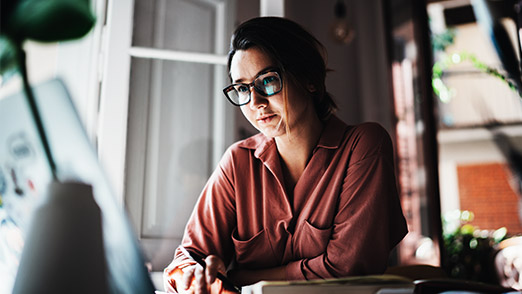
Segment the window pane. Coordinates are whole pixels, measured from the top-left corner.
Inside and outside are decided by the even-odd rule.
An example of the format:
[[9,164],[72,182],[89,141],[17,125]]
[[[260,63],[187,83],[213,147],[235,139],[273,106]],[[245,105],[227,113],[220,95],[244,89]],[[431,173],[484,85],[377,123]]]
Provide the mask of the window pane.
[[134,199],[131,194],[143,193],[142,202],[143,211],[137,210],[140,215],[141,238],[181,238],[184,228],[195,202],[214,167],[212,163],[214,104],[215,99],[226,99],[215,90],[218,82],[220,87],[226,72],[225,66],[181,62],[133,59],[130,91],[127,181],[127,196]]
[[218,23],[218,6],[225,6],[225,1],[178,0],[176,1],[158,0],[152,1],[148,0],[144,1],[137,0],[135,6],[135,23],[133,37],[133,46],[148,47],[162,49],[208,53],[224,53],[229,45],[225,43],[223,48],[216,48],[216,38],[221,35],[216,31],[220,29]]
[[[225,65],[208,64],[203,60],[188,62],[182,60],[174,61],[132,58],[131,73],[126,161],[125,196],[126,205],[148,259],[151,261],[153,270],[162,270],[171,259],[175,248],[180,242],[186,222],[205,183],[225,150],[234,141],[235,108],[227,104],[221,90],[228,81]],[[226,54],[235,18],[235,0],[134,0],[134,22],[132,46],[195,53],[213,54],[221,56]]]

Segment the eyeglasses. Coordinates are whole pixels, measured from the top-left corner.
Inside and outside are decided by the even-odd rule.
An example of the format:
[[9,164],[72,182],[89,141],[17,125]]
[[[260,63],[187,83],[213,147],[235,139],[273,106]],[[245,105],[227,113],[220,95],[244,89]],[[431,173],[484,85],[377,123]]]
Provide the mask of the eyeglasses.
[[282,81],[278,72],[273,70],[261,73],[256,77],[252,83],[238,83],[230,85],[224,88],[223,91],[228,100],[233,104],[237,106],[247,105],[251,100],[251,88],[253,87],[256,92],[261,95],[267,97],[274,95],[278,93],[282,90]]

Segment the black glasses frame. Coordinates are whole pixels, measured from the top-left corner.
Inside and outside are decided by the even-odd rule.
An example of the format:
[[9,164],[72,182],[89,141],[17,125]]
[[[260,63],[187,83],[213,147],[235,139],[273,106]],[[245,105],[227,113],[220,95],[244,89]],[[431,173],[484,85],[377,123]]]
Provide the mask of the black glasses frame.
[[[283,82],[280,71],[276,69],[268,69],[257,74],[251,83],[235,83],[228,86],[223,89],[223,92],[225,96],[233,105],[238,106],[242,106],[250,103],[251,99],[252,88],[259,94],[265,97],[269,97],[280,93],[283,88]],[[255,86],[256,81],[260,76],[272,72],[277,74],[281,83],[281,88],[277,91],[271,94],[267,94],[261,89]],[[246,102],[242,103],[236,103],[230,96],[229,98],[228,92],[233,88],[239,85],[246,86],[249,90],[249,98]]]

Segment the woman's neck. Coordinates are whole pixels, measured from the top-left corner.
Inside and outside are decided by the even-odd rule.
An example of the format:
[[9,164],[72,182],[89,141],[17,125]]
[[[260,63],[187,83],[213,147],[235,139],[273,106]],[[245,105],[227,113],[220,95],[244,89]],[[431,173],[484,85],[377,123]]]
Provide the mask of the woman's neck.
[[285,182],[288,188],[293,188],[297,182],[306,167],[314,149],[319,139],[323,129],[323,123],[315,116],[303,124],[289,130],[290,132],[275,138],[276,145],[282,161],[283,170],[285,175]]

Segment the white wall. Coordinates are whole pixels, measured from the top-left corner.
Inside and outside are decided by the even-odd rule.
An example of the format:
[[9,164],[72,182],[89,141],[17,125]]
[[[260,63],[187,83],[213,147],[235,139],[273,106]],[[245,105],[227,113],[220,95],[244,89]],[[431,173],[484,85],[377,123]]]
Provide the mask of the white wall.
[[[318,5],[316,0],[287,0],[287,5],[286,9],[287,17],[299,23],[308,30],[325,46],[328,53],[328,60],[327,67],[333,70],[327,74],[326,88],[333,96],[339,108],[338,116],[348,123],[355,123],[362,120],[361,111],[360,90],[358,86],[360,83],[359,65],[357,61],[357,52],[361,37],[357,36],[350,44],[337,44],[330,36],[330,28],[335,18],[334,13],[334,5],[336,1],[330,0],[322,1],[322,5]],[[347,15],[355,27],[357,25],[354,21],[353,15],[355,14],[351,4],[347,11]]]
[[352,24],[356,36],[350,44],[340,44],[334,41],[330,34],[331,26],[335,18],[334,11],[335,0],[329,0],[320,2],[313,0],[286,0],[286,16],[302,25],[318,38],[325,46],[328,52],[328,67],[333,70],[327,77],[327,89],[332,94],[339,107],[338,116],[349,124],[359,123],[365,121],[376,121],[380,123],[390,132],[392,123],[391,119],[392,111],[390,107],[391,98],[388,87],[388,78],[387,55],[384,32],[384,23],[382,9],[382,0],[352,1],[345,1],[348,21]]
[[[24,43],[24,49],[26,53],[26,62],[28,73],[29,82],[33,84],[42,82],[55,77],[57,68],[56,64],[57,58],[57,43],[41,43],[28,41]],[[22,81],[20,76],[17,74],[3,82],[5,83],[0,88],[0,98],[21,90],[22,88]]]

